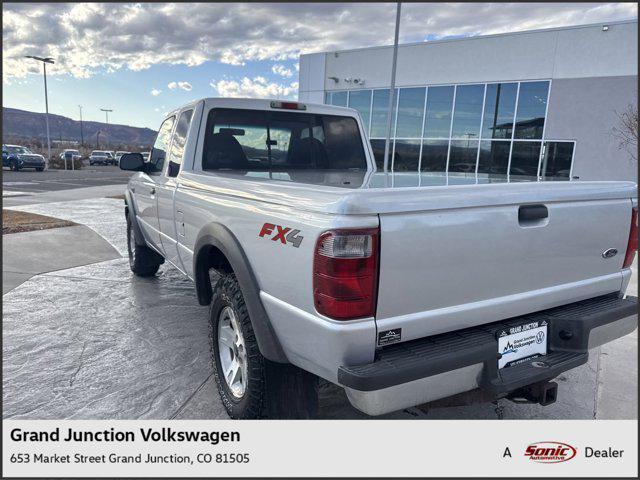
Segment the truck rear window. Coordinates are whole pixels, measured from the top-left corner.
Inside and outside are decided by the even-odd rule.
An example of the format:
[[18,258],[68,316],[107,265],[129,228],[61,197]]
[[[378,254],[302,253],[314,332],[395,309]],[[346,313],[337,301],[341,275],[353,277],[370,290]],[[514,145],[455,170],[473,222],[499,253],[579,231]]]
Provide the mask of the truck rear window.
[[355,118],[341,116],[301,113],[230,109],[212,109],[208,116],[202,164],[203,170],[282,171],[296,169],[331,170],[367,170],[367,164],[361,137]]

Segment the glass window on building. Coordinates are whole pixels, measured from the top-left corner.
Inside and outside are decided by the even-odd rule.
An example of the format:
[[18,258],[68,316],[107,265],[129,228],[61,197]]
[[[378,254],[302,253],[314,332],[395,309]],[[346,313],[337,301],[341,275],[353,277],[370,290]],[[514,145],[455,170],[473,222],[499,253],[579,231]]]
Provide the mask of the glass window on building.
[[349,95],[349,107],[357,110],[361,116],[365,133],[368,135],[371,104],[371,100],[372,90],[357,90],[355,91],[351,91]]
[[501,83],[497,84],[487,84],[484,112],[482,138],[485,139],[512,139],[513,120],[515,113],[515,107],[517,91],[517,83]]
[[452,138],[475,139],[479,138],[481,118],[483,109],[483,103],[485,84],[479,85],[459,85],[456,90],[453,125],[452,130]]
[[[550,82],[546,81],[515,82],[398,88],[393,107],[391,127],[391,141],[396,140],[394,157],[389,159],[390,167],[398,171],[420,170],[424,172],[446,173],[448,167],[450,172],[477,173],[484,175],[505,175],[535,177],[540,174],[539,180],[569,180],[575,142],[558,140],[544,143],[548,148],[541,154]],[[387,116],[389,104],[389,89],[367,89],[361,90],[325,92],[325,102],[332,105],[349,106],[357,110],[361,115],[365,132],[369,134],[378,170],[383,168],[384,142],[387,132]]]
[[345,107],[347,106],[347,102],[348,94],[345,90],[340,92],[332,92],[332,95],[331,104],[335,106],[340,106]]
[[452,172],[475,173],[478,150],[478,140],[452,140],[450,150],[448,171]]
[[546,180],[570,180],[570,175],[574,150],[574,142],[545,142],[543,158],[540,171],[540,175]]
[[446,172],[446,168],[448,152],[449,142],[448,140],[424,140],[423,145],[421,163],[421,171],[426,172],[437,172],[442,173]]
[[449,138],[451,125],[451,117],[453,105],[454,86],[444,86],[442,87],[428,87],[427,98],[424,138]]
[[421,138],[422,132],[425,96],[426,88],[404,88],[399,90],[397,125],[395,135],[396,138]]
[[420,140],[395,140],[395,147],[393,159],[393,171],[400,172],[417,172],[418,170],[420,155]]
[[480,148],[478,169],[478,173],[497,175],[507,175],[511,143],[510,141],[487,141],[485,140],[480,142]]
[[[386,138],[389,100],[390,89],[373,90],[373,103],[371,125],[370,138]],[[395,103],[392,114],[392,126],[391,130],[392,138],[395,127]]]
[[385,143],[385,139],[371,139],[370,142],[373,152],[376,165],[378,171],[383,171],[384,157]]
[[514,138],[519,139],[541,139],[542,137],[545,120],[549,82],[544,81],[540,82],[521,82],[519,91],[515,132]]
[[513,143],[510,170],[509,173],[512,176],[518,176],[537,177],[537,173],[540,156],[541,142],[521,141],[514,141]]

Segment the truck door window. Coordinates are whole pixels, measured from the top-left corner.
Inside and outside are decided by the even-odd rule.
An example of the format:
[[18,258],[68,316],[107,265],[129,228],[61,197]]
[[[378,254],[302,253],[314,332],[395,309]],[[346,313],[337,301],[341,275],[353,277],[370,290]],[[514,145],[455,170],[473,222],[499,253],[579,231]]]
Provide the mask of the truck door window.
[[202,164],[204,170],[283,171],[293,169],[338,170],[342,169],[367,170],[367,165],[361,136],[356,120],[351,117],[272,111],[229,109],[212,109],[208,116]]
[[176,177],[178,174],[183,160],[184,152],[187,136],[193,113],[193,110],[186,110],[180,115],[172,140],[168,160],[167,176],[172,177]]
[[162,124],[160,128],[151,152],[150,161],[150,166],[149,173],[157,173],[162,171],[166,155],[166,151],[169,144],[170,135],[175,121],[175,115],[166,119]]

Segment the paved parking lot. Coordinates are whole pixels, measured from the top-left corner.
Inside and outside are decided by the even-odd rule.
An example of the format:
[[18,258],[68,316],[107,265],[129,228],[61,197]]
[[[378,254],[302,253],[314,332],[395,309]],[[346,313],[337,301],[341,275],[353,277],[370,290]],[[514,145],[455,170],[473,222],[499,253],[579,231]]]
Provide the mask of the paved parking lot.
[[[212,378],[207,333],[207,307],[198,306],[192,284],[171,267],[163,266],[156,278],[142,279],[131,275],[126,258],[126,234],[121,200],[99,198],[89,200],[28,205],[16,208],[70,220],[90,228],[115,249],[122,258],[35,275],[3,296],[3,418],[146,419],[180,418],[185,419],[226,418]],[[637,418],[637,332],[592,351],[588,363],[559,377],[559,400],[551,406],[517,405],[505,400],[495,403],[474,403],[475,395],[465,395],[379,417],[402,419],[554,419]],[[320,399],[320,418],[367,418],[352,408],[339,387],[322,383]],[[635,273],[628,292],[637,292],[637,277]]]
[[126,184],[133,172],[122,171],[116,166],[87,166],[81,170],[57,170],[51,169],[41,172],[30,170],[13,171],[3,168],[3,196],[21,194],[40,193],[61,190],[82,188],[105,185]]

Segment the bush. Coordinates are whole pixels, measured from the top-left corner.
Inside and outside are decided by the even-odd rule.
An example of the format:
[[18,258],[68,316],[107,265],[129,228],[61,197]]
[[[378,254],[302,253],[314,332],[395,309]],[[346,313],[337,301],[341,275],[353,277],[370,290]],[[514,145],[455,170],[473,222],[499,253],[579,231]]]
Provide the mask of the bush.
[[[64,159],[60,159],[59,156],[56,156],[51,158],[49,162],[49,168],[54,169],[65,169],[65,163]],[[78,170],[83,168],[83,163],[81,159],[77,158],[74,161],[73,169]],[[67,169],[72,169],[71,160],[67,158]]]

